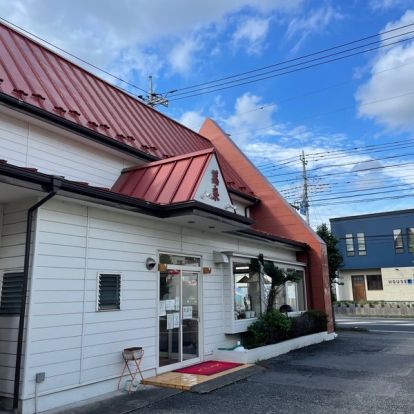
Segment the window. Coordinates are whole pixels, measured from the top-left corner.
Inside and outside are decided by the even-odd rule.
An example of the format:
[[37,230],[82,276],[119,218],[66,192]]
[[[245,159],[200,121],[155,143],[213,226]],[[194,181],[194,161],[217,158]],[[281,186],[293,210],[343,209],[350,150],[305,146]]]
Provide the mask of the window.
[[358,251],[358,255],[366,255],[366,249],[365,238],[365,234],[363,233],[357,233],[357,239]]
[[408,246],[408,250],[410,253],[414,253],[414,228],[407,228],[407,232]]
[[383,290],[382,277],[381,275],[367,275],[367,286],[368,290]]
[[403,242],[402,233],[401,229],[394,229],[393,231],[394,245],[395,253],[404,253],[404,247]]
[[99,274],[98,279],[98,310],[120,310],[121,274]]
[[351,234],[347,234],[345,235],[346,245],[346,250],[347,256],[354,256],[355,253],[354,248],[353,235]]
[[257,272],[250,270],[250,261],[243,261],[239,258],[238,261],[233,263],[233,271],[235,287],[234,294],[234,315],[235,319],[246,319],[258,316],[260,312],[261,305],[260,294],[261,296],[260,287],[260,276]]
[[167,254],[162,253],[161,255],[160,253],[160,263],[169,265],[168,264],[184,266],[200,267],[201,265],[201,261],[200,257],[183,256],[179,255]]
[[4,273],[1,288],[0,310],[0,314],[19,314],[21,306],[22,299],[23,281],[23,272],[12,272],[8,273]]

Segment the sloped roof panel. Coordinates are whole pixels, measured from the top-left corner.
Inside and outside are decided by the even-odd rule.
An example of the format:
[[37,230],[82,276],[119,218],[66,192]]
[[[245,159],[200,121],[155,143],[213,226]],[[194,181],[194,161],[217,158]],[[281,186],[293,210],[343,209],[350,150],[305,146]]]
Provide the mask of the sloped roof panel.
[[208,140],[144,104],[133,97],[5,25],[0,22],[0,78],[4,80],[0,84],[0,91],[88,128],[128,145],[161,158],[170,157],[208,148],[212,146]]
[[[12,96],[31,105],[129,146],[162,159],[181,155],[214,147],[209,140],[151,108],[119,89],[0,22],[0,93]],[[224,175],[230,189],[234,188],[247,194],[252,194],[243,181],[221,156],[220,161]],[[174,197],[187,197],[183,186]]]
[[208,163],[213,155],[214,149],[210,149],[147,164],[141,167],[134,167],[124,170],[112,189],[112,191],[142,199],[153,203],[162,204],[173,204],[192,200],[199,183],[203,176]]

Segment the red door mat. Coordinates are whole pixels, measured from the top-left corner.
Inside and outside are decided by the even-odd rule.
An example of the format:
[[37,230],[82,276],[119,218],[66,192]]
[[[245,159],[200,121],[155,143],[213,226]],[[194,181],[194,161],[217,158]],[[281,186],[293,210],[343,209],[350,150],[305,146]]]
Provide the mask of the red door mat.
[[189,374],[202,375],[207,375],[207,376],[219,373],[242,365],[244,364],[237,363],[217,361],[207,361],[201,363],[180,369],[173,371],[176,372]]

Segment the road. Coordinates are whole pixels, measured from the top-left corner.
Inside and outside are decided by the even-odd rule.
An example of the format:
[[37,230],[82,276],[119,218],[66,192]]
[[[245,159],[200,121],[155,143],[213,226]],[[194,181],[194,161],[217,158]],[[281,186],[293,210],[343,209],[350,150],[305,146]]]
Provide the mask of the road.
[[363,329],[372,332],[395,333],[404,333],[402,334],[410,333],[414,334],[414,318],[382,318],[360,317],[336,317],[336,323],[339,328],[346,328]]
[[[414,336],[412,330],[405,332],[341,332],[336,340],[301,349],[260,363],[263,368],[262,373],[207,394],[199,394],[183,392],[153,403],[141,409],[130,411],[136,414],[195,413],[235,413],[240,414],[244,413],[339,414],[351,413],[364,414],[414,413]],[[386,327],[398,325],[398,331],[404,330],[397,322],[387,321],[373,326]],[[410,327],[404,324],[406,330]]]

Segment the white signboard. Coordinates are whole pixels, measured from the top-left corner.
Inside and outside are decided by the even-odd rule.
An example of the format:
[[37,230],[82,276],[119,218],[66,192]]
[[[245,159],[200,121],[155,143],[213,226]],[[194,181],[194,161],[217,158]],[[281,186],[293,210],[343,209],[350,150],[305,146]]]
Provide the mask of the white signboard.
[[174,314],[170,313],[171,314],[167,314],[167,330],[173,329],[174,327]]
[[180,314],[178,313],[174,313],[172,314],[173,316],[173,327],[175,328],[179,328],[180,324]]
[[160,301],[159,304],[159,316],[165,316],[166,314],[166,305],[165,301]]
[[164,301],[166,302],[166,310],[169,311],[175,310],[175,300],[173,299],[168,300]]
[[192,317],[192,306],[183,306],[183,319],[191,319]]

